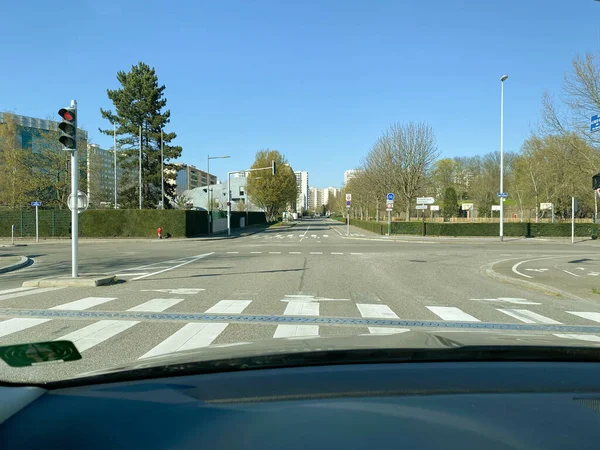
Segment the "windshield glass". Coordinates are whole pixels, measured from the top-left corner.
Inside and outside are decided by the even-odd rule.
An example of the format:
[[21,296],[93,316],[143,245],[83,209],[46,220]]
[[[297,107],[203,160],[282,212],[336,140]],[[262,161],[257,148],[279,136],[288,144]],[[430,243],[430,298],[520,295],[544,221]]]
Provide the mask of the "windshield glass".
[[[464,2],[269,2],[122,2],[85,2],[66,9],[49,2],[9,3],[3,6],[4,66],[0,115],[0,380],[9,382],[52,381],[117,367],[124,371],[140,364],[168,364],[170,357],[194,360],[301,349],[378,346],[374,335],[395,335],[394,346],[428,345],[429,339],[408,340],[410,333],[433,333],[439,343],[459,331],[470,333],[469,344],[504,345],[597,346],[600,342],[600,275],[598,203],[600,188],[600,111],[599,4],[552,1]],[[11,345],[71,341],[77,353],[70,359],[57,347]],[[10,367],[7,355],[26,363],[24,367]]]

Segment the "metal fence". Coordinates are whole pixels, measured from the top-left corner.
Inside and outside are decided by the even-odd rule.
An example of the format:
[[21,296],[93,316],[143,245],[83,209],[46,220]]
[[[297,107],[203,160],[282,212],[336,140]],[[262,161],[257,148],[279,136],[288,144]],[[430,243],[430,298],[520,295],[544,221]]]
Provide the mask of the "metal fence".
[[[10,237],[12,226],[14,226],[14,237],[30,237],[35,236],[36,231],[35,224],[35,210],[23,210],[21,211],[0,211],[0,236],[6,237]],[[68,210],[45,210],[39,209],[39,237],[69,237],[71,220],[71,212]]]

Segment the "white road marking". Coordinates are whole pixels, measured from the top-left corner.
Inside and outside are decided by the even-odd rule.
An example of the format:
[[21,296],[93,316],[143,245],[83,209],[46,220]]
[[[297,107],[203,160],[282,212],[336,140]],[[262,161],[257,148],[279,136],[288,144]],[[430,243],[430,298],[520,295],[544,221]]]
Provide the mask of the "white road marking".
[[552,334],[555,336],[561,338],[580,340],[600,343],[600,336],[595,335],[581,334]]
[[311,235],[311,238],[315,238],[318,236],[316,235]]
[[60,305],[47,309],[54,310],[79,310],[79,311],[88,309],[116,299],[117,298],[99,297],[89,297]]
[[324,233],[323,237],[325,238],[328,238],[329,236],[330,235],[326,235]]
[[583,312],[569,311],[565,311],[568,313],[586,319],[596,322],[600,322],[600,313],[596,312]]
[[21,297],[47,292],[56,291],[54,290],[65,289],[62,287],[53,287],[49,288],[33,288],[33,290],[24,291],[20,292],[16,292],[3,295],[0,295],[0,300],[4,300]]
[[575,269],[578,270],[585,271],[585,268],[583,267],[579,267]]
[[239,254],[239,252],[237,251],[228,251],[227,254]]
[[180,264],[170,267],[166,269],[151,273],[138,277],[132,279],[132,281],[134,281],[155,275],[166,272],[166,271],[173,270],[175,269],[209,256],[214,254],[214,252],[209,252],[211,253],[208,253],[196,256]]
[[138,276],[147,274],[149,272],[138,272],[136,273],[126,273],[116,274],[115,276],[119,277],[134,276]]
[[529,271],[538,272],[542,273],[549,270],[550,269],[545,268],[535,269],[529,268],[524,270]]
[[460,309],[455,307],[443,307],[427,306],[427,310],[428,309],[443,320],[450,321],[481,322],[478,319],[466,313]]
[[29,290],[36,289],[36,287],[17,287],[19,288],[15,288],[3,290],[0,291],[0,295],[8,294],[18,292],[28,291]]
[[324,253],[322,252],[310,252],[310,254],[315,255],[321,255]]
[[480,299],[471,299],[469,300],[476,301],[482,301],[499,302],[503,302],[512,304],[531,305],[540,305],[541,303],[529,301],[529,300],[521,298],[508,298],[500,297],[498,298],[492,298],[486,299],[488,298]]
[[23,318],[13,318],[15,319],[10,319],[0,322],[0,338],[32,327],[49,321],[52,319],[45,319]]
[[189,323],[175,333],[142,356],[139,359],[181,351],[209,346],[225,329],[229,323]]
[[530,324],[562,324],[559,322],[528,310],[522,309],[499,309],[497,310],[522,322]]
[[577,277],[581,277],[581,276],[571,272],[563,269],[563,273],[564,272],[570,275]]
[[319,303],[307,302],[289,302],[283,314],[286,315],[309,316],[319,316]]
[[290,234],[286,236],[289,238],[293,238],[293,234]]
[[128,311],[136,311],[157,312],[161,312],[179,303],[185,299],[169,298],[156,298],[158,299],[153,299],[134,307],[127,310]]
[[249,252],[252,254],[260,254],[263,252],[254,251]]
[[182,295],[183,294],[187,295],[190,294],[196,294],[202,291],[206,290],[202,288],[176,288],[174,289],[163,289],[145,290],[141,290],[141,292],[160,292],[174,294]]
[[242,313],[245,308],[253,301],[249,300],[221,300],[216,304],[212,307],[207,310],[206,313],[217,313],[234,314],[238,314]]
[[300,235],[300,242],[305,238],[307,233],[310,228],[311,225],[310,224],[306,230],[303,235]]
[[367,304],[356,304],[359,310],[362,317],[369,318],[399,318],[387,305]]
[[374,334],[397,334],[406,332],[410,331],[410,329],[404,328],[382,327],[368,327],[369,333]]
[[330,254],[335,255],[342,255],[345,253],[337,252],[333,252]]
[[281,252],[269,252],[269,254],[281,254]]
[[521,261],[517,263],[512,266],[511,270],[518,275],[522,276],[526,278],[534,278],[530,276],[522,273],[517,270],[520,265],[528,262],[547,259],[556,258],[556,256],[551,256],[549,257],[535,258],[533,259]]
[[349,253],[352,255],[362,255],[362,253]]
[[75,331],[55,340],[68,340],[72,341],[80,352],[87,350],[99,344],[139,323],[138,321],[108,320],[101,320],[79,330]]
[[600,274],[600,273],[596,272],[590,272],[586,275],[591,276],[599,276]]
[[273,336],[275,338],[280,338],[302,336],[319,336],[319,325],[278,325],[276,330]]
[[301,254],[301,252],[289,252],[289,254]]

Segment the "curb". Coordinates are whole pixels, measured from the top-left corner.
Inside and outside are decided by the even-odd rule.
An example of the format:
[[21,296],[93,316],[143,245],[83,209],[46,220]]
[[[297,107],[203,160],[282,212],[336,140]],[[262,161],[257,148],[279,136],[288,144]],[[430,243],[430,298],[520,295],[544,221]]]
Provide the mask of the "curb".
[[23,287],[37,287],[41,288],[54,287],[93,287],[109,285],[116,283],[116,275],[100,274],[82,274],[77,278],[62,277],[60,278],[48,278],[44,279],[27,281],[23,283]]
[[498,281],[514,285],[531,290],[551,295],[559,296],[574,300],[578,300],[589,301],[589,300],[575,295],[569,292],[565,291],[543,284],[529,281],[517,279],[513,277],[501,274],[493,270],[493,266],[500,263],[518,258],[510,258],[505,260],[489,263],[481,267],[481,272],[490,277]]
[[0,273],[5,273],[20,269],[30,264],[32,261],[31,259],[25,256],[22,256],[18,262],[14,264],[4,267],[0,268]]

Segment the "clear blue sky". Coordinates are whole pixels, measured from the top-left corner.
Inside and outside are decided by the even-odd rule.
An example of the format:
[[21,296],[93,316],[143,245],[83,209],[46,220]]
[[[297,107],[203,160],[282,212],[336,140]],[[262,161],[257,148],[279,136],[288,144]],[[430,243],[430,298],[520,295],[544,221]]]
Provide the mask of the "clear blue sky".
[[177,143],[184,148],[181,160],[205,169],[207,155],[231,155],[231,159],[211,162],[211,172],[224,179],[227,171],[249,168],[257,149],[274,147],[285,154],[295,170],[308,170],[310,186],[341,186],[344,170],[356,167],[378,136],[392,121],[426,121],[434,128],[442,154],[447,157],[481,154],[499,149],[500,75],[509,74],[505,87],[505,150],[516,151],[540,119],[541,94],[546,90],[559,94],[563,76],[575,54],[598,50],[600,27],[600,4],[592,0],[430,0],[426,1],[376,0],[231,1],[83,0],[64,2],[37,0],[24,2],[5,1],[2,7],[0,109],[46,119],[72,99],[78,99],[80,124],[88,130],[93,141],[108,149],[113,139],[97,132],[98,127],[106,127],[98,109],[113,108],[106,95],[106,88],[117,88],[116,74],[141,60],[156,68],[172,113],[169,130],[178,133]]

